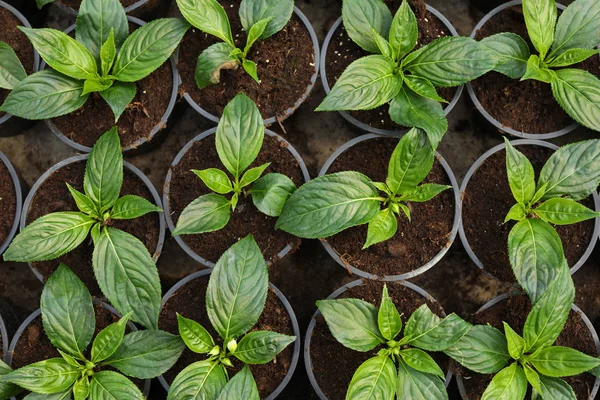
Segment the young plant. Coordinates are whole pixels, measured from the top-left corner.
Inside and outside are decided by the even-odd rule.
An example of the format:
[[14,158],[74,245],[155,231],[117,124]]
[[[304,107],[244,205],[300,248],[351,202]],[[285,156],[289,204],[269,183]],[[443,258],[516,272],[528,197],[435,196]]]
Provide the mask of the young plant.
[[561,239],[551,224],[558,225],[568,225],[595,218],[600,214],[579,203],[594,192],[600,183],[600,140],[589,140],[567,145],[557,150],[548,160],[542,169],[536,186],[534,169],[528,159],[505,139],[507,172],[510,188],[517,203],[508,212],[505,221],[514,220],[518,221],[509,233],[508,243],[509,259],[517,280],[535,304],[557,275],[564,255]]
[[501,398],[515,400],[521,400],[525,398],[529,382],[533,389],[534,397],[539,396],[545,400],[576,400],[577,398],[570,385],[558,378],[578,375],[591,370],[600,365],[600,360],[570,348],[553,345],[565,326],[575,295],[575,290],[568,265],[563,258],[558,275],[530,312],[525,323],[522,336],[504,322],[504,334],[490,325],[475,325],[453,346],[444,352],[466,368],[479,374],[496,374],[480,399],[488,400]]
[[128,18],[119,0],[83,0],[77,18],[75,40],[65,33],[52,29],[35,29],[19,27],[51,69],[44,70],[31,75],[16,85],[0,109],[15,116],[33,120],[54,118],[75,111],[84,105],[91,93],[97,93],[108,103],[117,121],[136,95],[136,83],[160,67],[171,55],[190,26],[185,20],[175,18],[159,19],[142,26],[129,36]]
[[513,79],[527,80],[532,79],[550,84],[556,100],[567,113],[580,124],[596,131],[600,131],[600,80],[589,72],[575,68],[563,68],[583,61],[598,54],[596,47],[600,44],[600,19],[596,17],[600,12],[600,3],[595,0],[577,0],[567,7],[557,20],[557,9],[555,0],[522,0],[523,12],[529,37],[538,54],[531,54],[529,46],[523,38],[513,33],[501,33],[485,38],[481,42],[495,52],[499,62],[494,70]]
[[123,180],[123,160],[117,128],[115,127],[102,136],[94,146],[87,161],[83,185],[85,194],[67,184],[80,212],[56,212],[41,217],[27,226],[15,238],[4,254],[4,261],[33,262],[53,260],[73,250],[83,243],[91,232],[94,248],[92,263],[97,282],[105,296],[118,311],[125,314],[133,311],[132,320],[150,329],[157,328],[161,297],[161,288],[158,272],[151,255],[140,240],[127,232],[111,227],[111,221],[135,219],[152,212],[163,212],[160,208],[141,197],[130,195],[119,197]]
[[0,41],[0,89],[4,89],[11,90],[27,77],[25,69],[14,51],[7,43]]
[[435,87],[452,87],[464,84],[490,71],[497,64],[490,50],[471,38],[459,37],[443,37],[413,52],[419,36],[417,20],[407,1],[403,1],[394,18],[383,0],[343,0],[342,15],[344,26],[351,39],[367,52],[375,54],[354,61],[344,72],[316,111],[370,110],[389,103],[389,117],[399,125],[420,128],[426,131],[433,148],[437,148],[448,128],[448,122],[440,102],[447,102],[437,94]]
[[[238,202],[240,196],[252,196],[253,204],[263,213],[272,217],[279,217],[286,201],[297,188],[289,177],[278,173],[271,173],[260,178],[270,163],[249,169],[248,168],[255,160],[261,149],[265,133],[265,129],[261,115],[253,101],[241,92],[225,108],[216,131],[216,150],[221,161],[234,180],[221,170],[214,168],[193,171],[213,193],[201,196],[188,205],[181,214],[172,235],[198,234],[220,230],[227,225]],[[222,195],[232,194],[230,200]],[[252,184],[250,190],[244,189]]]
[[402,326],[401,316],[388,294],[387,286],[384,286],[380,308],[360,299],[342,299],[317,301],[317,305],[335,339],[347,348],[361,352],[371,352],[379,346],[383,347],[376,355],[363,363],[354,374],[346,395],[346,400],[359,400],[370,398],[369,394],[379,393],[372,398],[391,399],[411,399],[416,398],[449,399],[444,384],[445,374],[428,353],[442,351],[453,345],[470,329],[471,325],[453,313],[442,319],[432,312],[426,304],[419,307],[409,318],[401,336]]
[[390,159],[386,182],[374,182],[368,177],[358,172],[346,171],[323,176],[310,181],[294,192],[287,202],[277,222],[276,227],[299,237],[306,238],[326,238],[354,226],[368,224],[368,235],[363,249],[392,238],[397,230],[397,216],[403,212],[410,221],[411,215],[408,204],[412,202],[426,202],[452,186],[428,183],[421,184],[431,171],[434,161],[434,152],[425,133],[414,127],[399,142]]
[[260,83],[256,63],[247,58],[251,48],[257,41],[266,39],[280,31],[287,25],[291,18],[294,7],[294,0],[279,0],[275,1],[259,0],[242,0],[239,9],[239,16],[244,30],[247,34],[247,41],[243,50],[236,47],[227,14],[217,0],[177,0],[177,4],[185,19],[196,28],[223,41],[210,46],[201,53],[198,59],[195,72],[195,77],[198,88],[202,89],[209,85],[219,83],[221,69],[236,69],[241,66],[253,79]]
[[[248,365],[270,363],[286,347],[297,338],[269,331],[256,331],[247,333],[258,321],[263,311],[269,290],[267,265],[254,238],[250,235],[236,243],[222,255],[211,274],[206,294],[206,310],[212,325],[222,340],[222,345],[217,344],[208,331],[197,322],[177,315],[180,335],[190,350],[196,353],[206,355],[206,359],[189,365],[176,377],[171,386],[168,395],[169,400],[189,399],[224,400],[233,399],[256,400],[260,399],[256,384]],[[244,363],[243,369],[230,380],[226,369],[233,367],[232,357]]]
[[[180,337],[158,330],[137,331],[125,334],[127,324],[131,313],[105,328],[93,339],[96,325],[94,306],[91,295],[85,286],[67,266],[61,264],[55,273],[48,279],[41,296],[41,313],[45,334],[62,357],[49,359],[20,368],[0,377],[0,382],[13,384],[31,392],[25,399],[70,399],[72,395],[76,400],[133,399],[146,399],[138,387],[128,378],[151,379],[162,374],[172,367],[179,358],[185,346]],[[86,350],[92,342],[91,351]],[[2,400],[10,398],[0,396]]]

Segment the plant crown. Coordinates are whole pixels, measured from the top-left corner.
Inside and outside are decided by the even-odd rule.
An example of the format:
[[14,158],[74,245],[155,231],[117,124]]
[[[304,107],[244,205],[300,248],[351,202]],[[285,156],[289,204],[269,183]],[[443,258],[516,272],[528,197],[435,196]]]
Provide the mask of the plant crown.
[[7,43],[0,41],[0,89],[4,89],[11,90],[27,77],[26,71],[15,52]]

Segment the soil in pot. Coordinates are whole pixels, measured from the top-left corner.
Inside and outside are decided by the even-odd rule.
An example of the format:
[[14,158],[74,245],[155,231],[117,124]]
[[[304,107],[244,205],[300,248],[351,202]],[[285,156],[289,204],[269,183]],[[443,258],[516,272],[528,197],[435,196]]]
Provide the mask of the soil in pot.
[[[224,252],[241,238],[252,233],[267,262],[275,262],[278,254],[290,244],[294,252],[300,244],[300,239],[282,231],[275,229],[276,218],[269,217],[259,211],[254,205],[251,197],[241,196],[238,204],[227,226],[219,231],[198,235],[185,235],[181,237],[193,251],[205,259],[215,263]],[[208,188],[191,170],[195,169],[200,170],[211,168],[216,168],[226,171],[218,157],[215,146],[215,135],[210,135],[201,141],[195,142],[184,156],[177,166],[171,168],[172,172],[169,201],[172,220],[176,222],[184,208],[194,200],[200,196],[212,193]],[[262,148],[256,160],[249,168],[257,167],[265,163],[272,162],[263,175],[274,172],[283,174],[291,178],[298,188],[304,181],[302,172],[296,159],[287,149],[285,145],[273,137],[265,135]]]
[[[455,211],[454,193],[450,188],[426,203],[410,203],[412,222],[403,214],[397,217],[398,223],[397,233],[389,240],[372,246],[365,250],[361,250],[367,238],[367,225],[353,227],[326,239],[345,262],[365,272],[379,276],[398,275],[414,270],[424,265],[437,255],[447,245],[453,226]],[[398,139],[386,138],[377,138],[358,143],[340,155],[333,163],[326,174],[344,171],[358,171],[377,182],[384,182],[387,176],[389,159],[398,143]],[[424,182],[450,185],[450,179],[440,163],[436,160],[431,172]],[[373,160],[382,160],[374,163]]]
[[[209,275],[195,279],[182,287],[165,303],[159,317],[159,328],[173,334],[178,334],[177,312],[187,318],[198,322],[207,329],[218,345],[223,346],[223,340],[213,328],[206,311],[206,292],[209,279]],[[257,384],[261,399],[265,398],[275,391],[285,378],[291,366],[293,355],[294,344],[292,343],[279,354],[273,362],[262,365],[251,365],[250,368]],[[251,331],[266,330],[293,336],[294,332],[290,317],[285,307],[273,291],[269,291],[264,311],[256,325]],[[163,375],[166,380],[170,385],[177,375],[186,367],[195,362],[206,359],[205,355],[199,355],[186,348],[179,360],[171,370]],[[234,368],[228,370],[230,378],[242,369],[243,365],[240,361],[232,357]]]
[[[513,220],[505,224],[504,219],[509,210],[516,202],[510,190],[506,169],[506,152],[502,150],[489,157],[478,169],[469,182],[463,197],[463,225],[466,237],[472,249],[484,266],[485,270],[500,280],[507,282],[516,282],[508,257],[507,245],[509,232],[515,224]],[[569,266],[574,266],[584,254],[592,238],[594,229],[594,219],[575,224],[555,227],[562,241],[565,253]],[[548,148],[537,146],[518,146],[517,149],[527,156],[534,168],[537,178],[544,164],[554,151]],[[588,207],[595,210],[592,197],[581,202]]]
[[[315,50],[309,32],[298,16],[293,14],[290,22],[281,31],[267,39],[256,42],[247,57],[257,63],[260,85],[241,68],[234,70],[222,70],[219,84],[209,86],[201,90],[197,87],[194,75],[198,56],[208,47],[220,41],[213,37],[193,28],[188,31],[179,48],[178,70],[181,76],[182,83],[181,90],[188,93],[197,104],[210,114],[220,116],[225,106],[240,92],[247,94],[258,106],[264,119],[275,116],[284,117],[286,110],[293,107],[305,93],[315,72]],[[218,0],[227,13],[231,26],[236,46],[243,49],[246,43],[246,33],[242,28],[238,12],[240,0]]]
[[[333,337],[322,316],[319,316],[316,321],[316,325],[311,337],[310,352],[313,373],[320,388],[329,400],[344,400],[348,387],[356,369],[366,360],[376,355],[380,348],[378,347],[371,351],[363,353],[346,348]],[[423,304],[427,304],[433,312],[440,316],[444,315],[443,310],[437,302],[431,302],[412,290],[402,285],[398,282],[387,282],[390,297],[402,316],[403,327],[412,313]],[[355,298],[364,300],[379,307],[384,283],[373,281],[365,280],[363,284],[349,289],[337,298]],[[443,371],[448,371],[448,358],[441,353],[432,353],[432,357],[437,361]]]
[[[519,131],[530,133],[548,133],[558,131],[571,125],[573,121],[554,99],[550,84],[533,80],[521,81],[495,72],[491,72],[472,82],[473,89],[477,98],[489,114],[503,125]],[[521,5],[503,10],[491,18],[476,34],[477,40],[502,32],[512,32],[518,34],[528,42],[533,55],[537,53],[530,41],[527,31]],[[583,69],[590,72],[600,78],[600,59],[597,55],[583,62],[569,67]]]
[[[85,160],[64,166],[49,177],[38,189],[28,210],[27,219],[28,224],[40,217],[50,213],[64,211],[79,211],[66,185],[67,182],[76,189],[83,192],[83,183],[85,168]],[[93,295],[102,295],[96,281],[92,266],[93,245],[90,236],[80,246],[71,252],[55,260],[33,263],[33,267],[37,269],[45,280],[56,270],[60,263],[64,263],[71,268],[84,283]],[[140,218],[129,220],[110,221],[109,225],[132,234],[143,242],[152,255],[155,251],[159,239],[160,231],[159,218],[156,213],[150,213]],[[151,193],[142,180],[132,172],[125,168],[123,184],[120,195],[135,195],[140,196],[154,203]]]
[[7,239],[13,226],[16,212],[16,194],[13,179],[6,165],[0,160],[0,238],[0,245],[2,245]]
[[[503,322],[507,322],[518,334],[522,335],[522,330],[531,308],[531,304],[527,296],[521,295],[509,298],[486,310],[472,316],[469,321],[475,324],[489,324],[503,332]],[[564,328],[554,345],[573,348],[591,356],[597,357],[598,355],[594,340],[588,328],[583,321],[579,313],[572,310]],[[457,366],[463,379],[463,383],[469,400],[479,400],[492,379],[494,375],[482,375],[467,370],[461,366]],[[563,378],[566,382],[572,386],[578,399],[587,400],[595,382],[595,378],[591,374],[585,373],[578,376]]]
[[[364,50],[349,37],[342,23],[333,35],[328,47],[326,57],[326,76],[331,89],[342,74],[351,63],[361,58],[372,54]],[[428,11],[423,0],[408,0],[417,18],[419,35],[415,50],[428,44],[441,37],[451,36],[451,33],[441,20]],[[374,128],[390,130],[399,130],[403,128],[391,120],[388,113],[389,105],[387,104],[372,110],[348,112],[356,119]],[[438,88],[438,93],[441,97],[450,102],[456,93],[457,88]],[[384,0],[394,16],[401,4],[401,0]]]

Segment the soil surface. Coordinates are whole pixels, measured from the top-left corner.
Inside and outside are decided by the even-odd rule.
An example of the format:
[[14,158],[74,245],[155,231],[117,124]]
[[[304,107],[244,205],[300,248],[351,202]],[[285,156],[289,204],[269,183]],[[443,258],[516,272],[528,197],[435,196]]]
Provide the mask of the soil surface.
[[[508,235],[516,221],[504,222],[505,217],[511,207],[516,203],[509,186],[506,169],[506,152],[503,150],[496,153],[486,160],[470,180],[463,198],[463,225],[467,239],[472,249],[484,266],[486,271],[499,279],[508,282],[516,282],[508,257]],[[588,220],[580,223],[555,227],[561,239],[569,266],[573,266],[582,258],[592,239],[594,227],[594,220]],[[525,154],[532,164],[536,173],[536,181],[543,166],[554,150],[546,148],[529,146],[517,146],[518,150]],[[592,197],[581,202],[588,207],[595,209]]]
[[[178,68],[182,81],[181,91],[189,93],[193,100],[206,111],[213,115],[220,116],[224,108],[239,92],[243,92],[255,101],[265,119],[275,116],[285,118],[286,111],[294,106],[299,99],[304,96],[311,82],[311,78],[315,73],[315,51],[311,37],[306,27],[294,13],[289,23],[279,32],[267,39],[256,41],[248,55],[248,59],[256,62],[260,85],[241,68],[234,70],[222,70],[219,84],[211,85],[201,90],[197,86],[194,76],[198,57],[206,48],[220,41],[214,37],[206,34],[195,28],[190,29],[180,45]],[[227,13],[231,26],[235,44],[239,48],[244,49],[246,42],[246,33],[242,28],[238,12],[240,0],[218,0]]]
[[7,240],[15,220],[17,203],[14,183],[8,169],[4,163],[0,161],[0,247]]
[[[206,311],[206,293],[208,282],[208,275],[194,280],[181,288],[165,303],[159,317],[159,328],[173,334],[178,334],[177,313],[202,325],[211,335],[217,345],[222,346],[223,340],[214,329],[211,324]],[[273,362],[262,365],[251,365],[250,368],[257,384],[261,398],[266,398],[280,385],[289,370],[292,361],[294,345],[293,342],[279,354]],[[294,336],[292,323],[286,309],[274,292],[269,291],[264,310],[258,322],[250,331],[266,330],[284,334]],[[164,375],[169,385],[183,369],[193,363],[205,359],[204,355],[197,354],[186,348],[182,356],[172,369]],[[233,357],[234,369],[228,369],[230,378],[242,369],[243,363]]]
[[[193,251],[207,260],[215,263],[226,249],[248,234],[253,234],[267,261],[274,262],[280,252],[290,245],[294,252],[300,244],[300,239],[282,231],[275,231],[276,218],[269,217],[259,211],[254,205],[251,197],[240,196],[239,202],[227,226],[219,231],[197,235],[183,235],[183,239]],[[173,176],[170,188],[170,211],[175,224],[184,208],[198,197],[213,192],[190,170],[194,169],[201,170],[211,168],[217,168],[223,171],[227,171],[221,162],[216,151],[215,142],[215,135],[211,135],[206,138],[195,143],[184,156],[177,166],[172,168]],[[272,162],[263,175],[276,172],[281,173],[291,178],[298,188],[304,181],[302,172],[296,159],[287,149],[285,145],[273,137],[265,135],[262,148],[256,160],[249,168],[255,167]]]

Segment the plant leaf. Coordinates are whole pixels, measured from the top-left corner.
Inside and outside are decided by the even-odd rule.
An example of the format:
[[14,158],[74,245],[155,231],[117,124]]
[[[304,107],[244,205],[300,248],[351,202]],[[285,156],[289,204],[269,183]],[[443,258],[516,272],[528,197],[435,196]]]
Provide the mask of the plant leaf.
[[524,353],[525,349],[525,340],[519,335],[505,322],[503,322],[505,335],[507,340],[508,348],[509,353],[514,360],[519,360]]
[[415,370],[425,373],[437,376],[444,380],[445,375],[437,363],[432,359],[430,355],[423,351],[419,349],[415,348],[408,348],[410,349],[401,350],[400,355],[405,363]]
[[388,41],[377,33],[374,29],[370,30],[372,31],[373,38],[379,50],[379,53],[384,56],[391,59],[394,59],[393,49]]
[[555,29],[557,21],[557,8],[555,0],[524,0],[522,6],[526,25],[529,37],[534,46],[540,54],[540,58],[543,60],[554,42],[555,34]]
[[248,365],[244,365],[241,371],[236,374],[226,385],[216,400],[260,400],[258,389],[255,381]]
[[376,216],[368,223],[367,239],[363,247],[363,250],[375,244],[386,241],[395,235],[397,231],[397,221],[396,216],[391,209],[387,208],[374,215]]
[[407,54],[415,48],[418,38],[418,26],[415,14],[410,7],[408,1],[403,0],[401,5],[394,17],[390,29],[390,43],[393,49],[393,53],[396,60],[400,60]]
[[84,86],[82,95],[86,95],[90,93],[102,92],[102,91],[106,90],[112,86],[113,81],[109,80],[84,80]]
[[563,109],[577,122],[587,127],[596,131],[600,131],[600,80],[589,72],[577,69],[562,69],[556,71],[555,78],[552,82],[552,88],[554,96]]
[[212,337],[208,331],[198,323],[190,319],[186,318],[177,313],[179,334],[188,348],[192,351],[199,354],[205,354],[210,352],[215,347],[215,343]]
[[242,65],[245,71],[258,83],[260,83],[260,78],[259,80],[257,69],[257,64],[250,60],[245,59],[242,63]]
[[393,399],[395,391],[395,382],[397,377],[394,364],[390,358],[382,356],[376,356],[365,361],[356,371],[353,376],[347,391],[346,398],[348,400],[385,399]]
[[216,84],[220,82],[220,74],[222,69],[237,69],[240,63],[238,58],[232,54],[235,49],[236,48],[228,43],[221,42],[212,45],[208,47],[202,52],[198,58],[195,71],[195,77],[196,83],[199,89],[202,89],[212,84]]
[[230,24],[226,13],[222,6],[215,0],[177,0],[177,5],[184,18],[191,24],[205,33],[215,36],[234,47]]
[[291,18],[293,12],[294,4],[294,0],[242,0],[239,10],[240,19],[245,31],[249,33],[250,29],[262,20],[270,19],[268,23],[260,35],[260,39],[265,39],[282,30],[288,23]]
[[378,325],[381,335],[388,340],[392,340],[398,336],[402,329],[402,324],[401,317],[395,305],[389,296],[387,286],[384,285],[380,307],[378,311]]
[[100,61],[102,76],[105,77],[109,74],[112,67],[114,63],[116,56],[116,50],[117,52],[114,30],[111,28],[109,35],[105,42],[102,45],[100,49]]
[[267,17],[269,18],[262,19],[254,23],[248,31],[247,42],[244,51],[244,55],[247,55],[253,44],[260,38],[264,31],[267,26],[273,17]]
[[127,17],[124,9],[119,0],[99,0],[91,1],[87,0],[82,2],[78,13],[75,32],[77,41],[88,49],[98,63],[102,59],[101,54],[101,49],[104,43],[109,39],[111,30],[114,32],[114,46],[120,48],[129,35],[129,29]]
[[136,83],[121,82],[115,81],[111,87],[100,92],[100,96],[104,99],[111,109],[115,117],[115,124],[123,113],[136,96],[137,88]]
[[506,154],[506,163],[509,185],[515,199],[522,204],[527,204],[534,197],[536,190],[535,177],[535,173],[531,163],[524,154],[519,151],[505,138]]
[[431,311],[425,303],[417,309],[411,316],[407,322],[405,327],[404,336],[408,339],[407,344],[429,351],[442,351],[453,345],[470,330],[471,325],[453,313],[442,319]]
[[434,159],[434,152],[425,134],[421,131],[417,129],[412,129],[402,137],[391,156],[388,168],[388,176],[386,180],[386,184],[394,195],[414,190],[428,175],[433,165]]
[[217,193],[222,194],[226,194],[232,192],[233,190],[232,182],[224,171],[214,168],[204,170],[192,170],[203,182],[209,189]]
[[600,365],[600,359],[593,357],[571,348],[556,346],[544,348],[527,358],[538,371],[545,376],[559,378],[559,377],[574,376],[590,370]]
[[244,174],[239,184],[239,187],[243,188],[254,182],[259,179],[264,172],[269,166],[272,163],[267,163],[258,167],[252,168],[247,170]]
[[493,374],[504,368],[511,357],[508,351],[506,337],[499,330],[488,325],[475,325],[452,346],[443,352],[470,370],[482,374]]
[[167,399],[170,400],[192,400],[200,398],[209,399],[216,399],[227,384],[227,375],[225,370],[221,364],[209,361],[200,361],[186,367],[183,371],[179,373],[171,385]]
[[525,40],[518,35],[513,33],[506,32],[489,36],[481,40],[481,43],[493,51],[497,59],[497,64],[493,71],[501,73],[513,79],[519,79],[525,74],[527,67],[527,63],[531,55],[529,46]]
[[84,376],[75,383],[73,387],[73,395],[75,400],[85,400],[88,398],[90,391],[90,382],[88,377]]
[[127,323],[131,317],[131,312],[129,314],[123,317],[117,322],[110,325],[102,330],[95,338],[92,346],[91,355],[91,361],[94,363],[99,363],[109,358],[115,353],[122,343],[124,338],[127,325]]
[[24,397],[23,400],[72,400],[72,390],[68,388],[68,390],[48,395],[33,393],[31,393]]
[[233,354],[237,358],[247,364],[266,364],[274,360],[276,356],[288,346],[296,340],[296,337],[290,336],[268,331],[254,331],[246,335],[242,338]]
[[532,79],[547,83],[552,83],[553,80],[555,80],[555,71],[549,69],[542,65],[542,61],[538,55],[532,54],[528,60],[525,75],[520,79],[523,81]]
[[600,40],[600,4],[594,0],[577,0],[564,10],[559,17],[556,27],[555,39],[552,48],[551,56],[555,56],[563,53],[568,50],[576,48],[591,49],[597,46]]
[[190,234],[199,234],[219,230],[227,225],[231,217],[230,208],[231,202],[226,198],[220,195],[214,194],[208,194],[198,198],[188,205],[182,212],[180,216],[175,229],[172,234],[175,236]]
[[123,178],[123,157],[117,127],[114,127],[100,137],[92,149],[87,161],[84,179],[84,188],[85,194],[93,200],[101,214],[113,206],[118,199],[122,184]]
[[251,192],[254,205],[263,213],[272,217],[279,217],[283,210],[285,203],[296,190],[296,186],[292,180],[285,175],[277,173],[270,173],[257,180],[252,186]]
[[117,399],[140,400],[144,400],[145,398],[137,386],[127,378],[117,372],[111,371],[102,371],[93,375],[90,386],[90,399],[99,400],[112,400]]
[[[8,399],[19,394],[24,389],[22,389],[16,385],[6,382],[1,381],[2,376],[8,374],[13,370],[1,360],[0,361],[0,398],[4,399]],[[48,400],[54,400],[53,398]],[[46,397],[43,398],[46,399]]]
[[426,79],[415,75],[404,75],[404,82],[407,86],[407,87],[418,95],[422,97],[444,103],[449,103],[444,99],[438,95],[436,90],[432,83]]
[[568,225],[595,218],[600,216],[600,213],[598,213],[573,200],[562,198],[554,198],[546,201],[534,210],[535,214],[546,221],[556,225]]
[[79,210],[84,213],[94,217],[99,216],[96,207],[95,203],[89,197],[75,189],[70,184],[66,183],[67,186],[71,194],[74,199]]
[[572,387],[564,381],[560,379],[548,377],[540,374],[540,378],[542,389],[542,399],[547,399],[576,400],[577,398],[574,392]]
[[520,400],[524,399],[527,391],[527,380],[524,371],[516,362],[496,374],[493,378],[490,384],[482,395],[481,400]]
[[110,213],[110,218],[119,220],[126,219],[133,219],[138,218],[152,212],[162,212],[163,210],[144,198],[133,195],[127,195],[118,199],[116,203],[113,206]]
[[0,88],[11,90],[27,77],[27,74],[20,60],[12,48],[6,43],[0,41]]
[[507,214],[504,221],[505,223],[511,220],[520,221],[526,218],[527,216],[527,211],[524,205],[520,203],[518,203],[511,207],[511,208]]
[[52,358],[46,360],[28,365],[3,376],[4,382],[9,382],[18,385],[27,390],[41,394],[52,394],[64,391],[70,388],[76,381],[80,374],[79,370],[61,358]]
[[527,380],[531,385],[538,393],[542,393],[543,389],[541,384],[540,375],[528,364],[526,364],[522,365]]
[[343,24],[349,36],[355,43],[368,52],[373,53],[377,53],[378,49],[376,44],[373,39],[371,29],[373,29],[381,36],[385,38],[389,37],[390,28],[392,23],[392,15],[387,5],[379,0],[346,0],[343,2],[342,13]]
[[421,372],[408,365],[401,359],[399,363],[396,391],[398,398],[405,399],[432,399],[447,400],[448,396],[442,380],[437,376],[430,374]]
[[594,49],[584,49],[574,48],[566,51],[555,58],[548,64],[548,67],[556,68],[559,67],[564,67],[579,63],[593,56],[598,54],[600,50]]
[[403,201],[420,203],[429,201],[444,191],[452,188],[452,186],[436,184],[424,184],[419,186],[413,191],[405,192],[402,197]]

